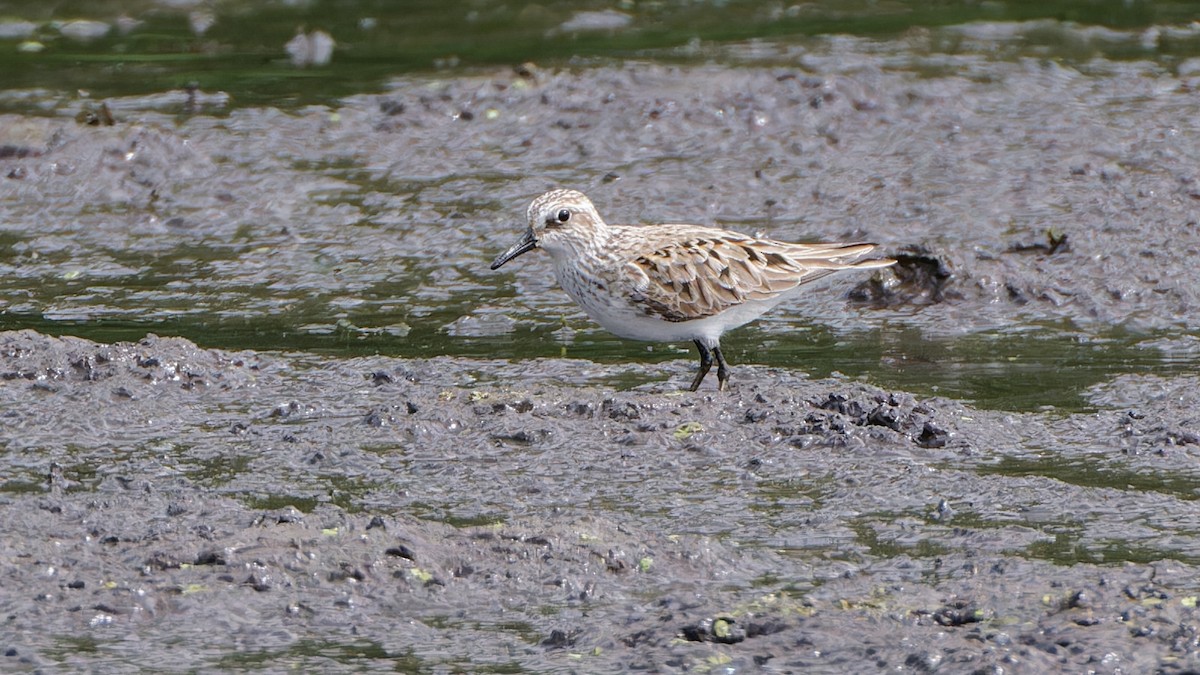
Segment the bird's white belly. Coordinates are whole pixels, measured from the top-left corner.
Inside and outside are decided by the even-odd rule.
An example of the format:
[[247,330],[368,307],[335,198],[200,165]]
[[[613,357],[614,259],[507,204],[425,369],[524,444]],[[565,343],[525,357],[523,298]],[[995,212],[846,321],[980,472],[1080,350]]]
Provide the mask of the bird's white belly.
[[623,338],[647,341],[680,341],[697,339],[714,346],[724,332],[754,320],[790,295],[786,293],[766,301],[752,301],[731,307],[716,315],[691,321],[673,322],[658,316],[645,313],[642,307],[631,301],[628,296],[615,285],[610,284],[572,268],[555,269],[560,285],[593,320],[612,333]]

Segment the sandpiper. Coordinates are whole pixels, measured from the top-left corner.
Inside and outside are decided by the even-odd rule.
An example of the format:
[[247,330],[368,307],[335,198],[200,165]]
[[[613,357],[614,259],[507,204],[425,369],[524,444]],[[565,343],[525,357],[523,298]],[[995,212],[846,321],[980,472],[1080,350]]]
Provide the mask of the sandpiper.
[[728,369],[718,341],[723,333],[753,320],[798,292],[801,286],[839,270],[877,268],[893,265],[894,259],[858,259],[875,248],[873,243],[797,244],[753,237],[732,231],[686,224],[647,226],[606,225],[587,196],[573,189],[552,190],[533,200],[527,211],[528,227],[522,238],[491,263],[492,270],[537,247],[550,253],[559,285],[601,326],[620,337],[648,341],[693,341],[699,351],[700,367],[689,389],[696,391],[716,360],[719,390],[727,388]]

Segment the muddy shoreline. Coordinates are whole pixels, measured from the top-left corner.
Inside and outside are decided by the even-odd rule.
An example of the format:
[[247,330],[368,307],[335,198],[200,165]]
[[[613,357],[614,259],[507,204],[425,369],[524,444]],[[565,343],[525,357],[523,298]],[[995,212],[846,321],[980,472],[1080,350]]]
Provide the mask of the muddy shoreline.
[[[879,384],[879,374],[924,357],[921,339],[1053,328],[1100,352],[1115,329],[1146,337],[1148,348],[1195,361],[1198,78],[1147,62],[992,61],[968,54],[928,56],[917,33],[891,45],[846,38],[736,66],[629,63],[401,79],[387,95],[348,98],[340,108],[237,110],[224,117],[166,113],[136,99],[111,101],[115,125],[92,127],[63,115],[0,119],[4,327],[21,328],[21,316],[45,321],[187,325],[196,335],[113,343],[20,330],[0,332],[0,441],[6,470],[0,494],[0,646],[6,672],[222,671],[593,672],[1194,672],[1200,668],[1197,377],[1152,366],[1082,387],[1090,412],[1009,412]],[[870,238],[903,262],[889,275],[834,283],[761,322],[762,343],[738,355],[729,392],[684,392],[695,357],[649,358],[643,346],[593,363],[605,340],[554,286],[548,263],[533,256],[500,275],[485,266],[512,238],[527,199],[557,184],[585,189],[612,222],[695,221],[794,239]],[[860,334],[917,336],[870,352],[861,376],[808,377],[804,361],[769,360],[812,324],[842,342]],[[381,355],[200,348],[203,337],[242,325],[265,344],[285,330],[386,341]],[[501,346],[504,358],[453,355],[469,339]],[[1035,382],[1066,377],[1067,362],[1018,374]]]

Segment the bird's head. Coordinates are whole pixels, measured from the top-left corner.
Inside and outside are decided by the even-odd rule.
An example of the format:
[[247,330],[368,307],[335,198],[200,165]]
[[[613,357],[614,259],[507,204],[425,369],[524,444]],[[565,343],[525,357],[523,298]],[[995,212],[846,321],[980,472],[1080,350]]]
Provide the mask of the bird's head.
[[533,200],[527,211],[528,227],[521,239],[493,261],[490,267],[495,270],[514,258],[535,248],[542,248],[555,257],[594,242],[607,227],[586,195],[575,190],[561,189],[548,192]]

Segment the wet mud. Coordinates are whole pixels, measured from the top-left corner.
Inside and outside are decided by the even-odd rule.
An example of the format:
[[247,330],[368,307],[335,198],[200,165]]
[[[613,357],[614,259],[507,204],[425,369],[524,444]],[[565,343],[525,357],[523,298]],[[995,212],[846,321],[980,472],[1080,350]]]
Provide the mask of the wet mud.
[[484,337],[571,343],[591,329],[555,286],[548,262],[529,255],[505,274],[488,274],[486,264],[517,235],[527,199],[554,185],[585,189],[611,222],[685,220],[767,233],[781,239],[870,238],[902,262],[892,271],[835,282],[763,322],[764,335],[779,338],[799,317],[838,331],[907,329],[931,336],[1060,323],[1089,340],[1110,329],[1179,331],[1164,342],[1194,352],[1197,182],[1196,76],[1151,63],[996,61],[837,38],[812,51],[748,49],[739,67],[599,64],[559,72],[529,67],[475,76],[401,79],[387,95],[352,97],[340,109],[240,110],[216,117],[155,108],[138,99],[108,101],[112,127],[87,118],[6,116],[0,126],[5,320],[190,322],[219,331],[241,324],[383,334],[395,342],[383,355],[204,349],[179,336],[107,343],[20,329],[0,334],[0,523],[0,668],[7,671],[238,670],[469,672],[865,672],[1191,672],[1199,667],[1196,377],[1149,372],[1118,375],[1085,391],[1091,411],[1014,413],[872,384],[872,376],[808,378],[803,368],[734,363],[730,392],[685,392],[694,359],[596,364],[584,358],[413,357],[422,341]]
[[663,384],[629,392],[557,384],[557,370],[579,368],[579,361],[489,364],[467,359],[404,360],[382,357],[344,360],[210,351],[173,337],[107,345],[25,331],[0,335],[6,469],[2,514],[6,668],[154,669],[167,652],[178,669],[270,668],[463,671],[762,670],[773,672],[832,672],[880,668],[969,672],[1092,670],[1103,672],[1180,672],[1197,665],[1196,494],[1187,476],[1196,460],[1196,382],[1133,378],[1117,388],[1145,390],[1145,407],[1059,417],[987,411],[844,380],[810,380],[797,373],[745,367],[729,392],[680,393],[686,364],[670,363]]

